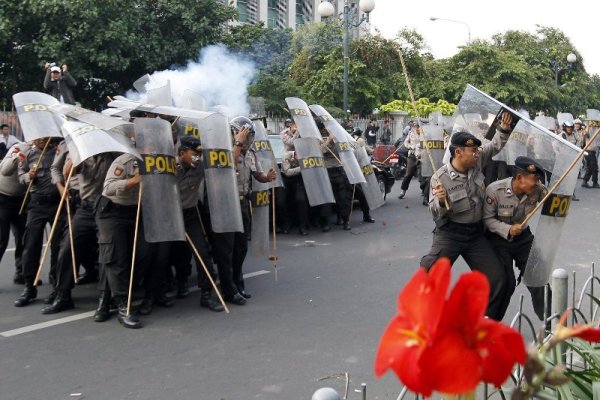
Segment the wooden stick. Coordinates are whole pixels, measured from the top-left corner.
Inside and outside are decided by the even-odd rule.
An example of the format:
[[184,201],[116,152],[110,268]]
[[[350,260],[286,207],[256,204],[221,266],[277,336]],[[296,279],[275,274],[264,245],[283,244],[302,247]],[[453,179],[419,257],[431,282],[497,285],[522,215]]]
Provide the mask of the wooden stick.
[[187,232],[185,232],[185,238],[199,260],[206,274],[206,275],[210,282],[226,312],[229,313],[229,310],[219,290],[211,276],[206,266],[204,261],[192,241]]
[[[33,182],[35,178],[34,179],[30,179],[30,181],[27,189],[24,196],[22,204],[19,211],[19,215],[22,215],[23,212],[27,201],[27,198],[30,192]],[[39,166],[46,152],[46,151],[51,139],[49,137],[38,160],[34,168],[36,170],[36,174]]]
[[[72,263],[73,275],[74,283],[77,284],[77,267],[74,248],[73,232],[72,227],[72,221],[69,201],[68,198],[65,204],[67,210],[68,228],[70,243],[70,247]],[[68,191],[68,186],[65,185],[64,191]]]
[[[402,53],[400,49],[398,49],[398,52],[403,72],[406,82],[414,112],[416,117],[420,120],[418,111],[416,107],[416,103],[408,75],[407,69],[404,60]],[[425,145],[426,149],[425,148],[426,152],[430,160],[432,166],[433,172],[433,176],[439,183],[439,177],[437,172],[437,168],[434,162],[429,149]],[[444,199],[444,205],[446,209],[449,210],[449,204],[446,196]],[[423,137],[423,132],[421,132],[421,136]],[[422,130],[422,126],[420,129]]]
[[[278,279],[277,258],[277,245],[276,224],[276,205],[275,201],[276,197],[275,194],[276,186],[275,188],[276,178],[272,184],[272,220],[273,242],[273,264],[275,280],[277,283]],[[275,161],[273,161],[273,169],[275,172]]]
[[128,294],[127,306],[127,310],[126,315],[129,316],[130,314],[132,298],[132,293],[134,277],[134,270],[136,255],[136,251],[138,236],[139,227],[140,211],[142,200],[143,183],[140,180],[139,188],[138,201],[136,214],[134,235],[133,248],[130,278]]
[[[63,204],[67,195],[67,190],[65,190],[62,195],[55,216],[47,241],[37,272],[34,281],[34,286],[37,286],[42,270],[42,268],[48,252],[51,246],[51,242],[57,225],[60,215]],[[74,169],[73,167],[69,173],[66,183],[66,186],[68,186],[72,176]]]
[[585,152],[593,143],[600,133],[600,128],[594,135],[581,152],[572,162],[564,174],[562,175],[548,192],[536,206],[526,217],[520,225],[521,230],[526,225],[537,211],[544,203],[549,197],[558,187],[574,167],[577,162],[583,157]]

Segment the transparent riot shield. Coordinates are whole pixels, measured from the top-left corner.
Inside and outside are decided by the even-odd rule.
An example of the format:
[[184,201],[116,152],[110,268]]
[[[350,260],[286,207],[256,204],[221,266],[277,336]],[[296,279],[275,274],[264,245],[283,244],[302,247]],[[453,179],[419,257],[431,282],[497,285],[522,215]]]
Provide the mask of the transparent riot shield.
[[134,88],[141,94],[146,92],[146,84],[151,81],[150,80],[150,75],[146,74],[136,80],[133,84]]
[[300,162],[301,172],[308,199],[310,206],[315,206],[328,203],[334,203],[335,200],[328,174],[324,165],[323,156],[319,142],[316,138],[309,137],[307,138],[298,138],[294,140],[294,146]]
[[75,121],[69,121],[62,125],[61,129],[68,147],[70,157],[74,165],[77,166],[88,158],[98,154],[111,152],[124,153],[129,153],[141,160],[142,158],[136,149],[130,138],[118,132],[101,130],[93,125]]
[[66,121],[53,113],[50,108],[59,104],[58,100],[51,96],[40,92],[21,92],[13,95],[13,99],[25,141],[28,142],[37,139],[48,137],[62,137],[60,127]]
[[285,99],[293,119],[296,124],[300,137],[306,138],[310,137],[318,139],[323,139],[309,109],[306,103],[301,99],[293,97],[288,97]]
[[232,232],[243,232],[243,227],[240,204],[240,195],[238,191],[236,178],[235,163],[233,156],[231,135],[227,117],[218,113],[210,113],[210,115],[200,121],[201,138],[203,149],[203,163],[205,170],[205,180],[211,219],[212,230],[217,233]]
[[156,118],[139,118],[134,121],[136,141],[136,147],[143,159],[139,169],[142,176],[142,209],[145,238],[149,243],[172,241],[185,241],[185,231],[180,199],[179,188],[176,177],[175,151],[171,133],[170,125],[167,121]]
[[351,145],[347,138],[347,132],[321,105],[310,105],[309,108],[316,116],[320,117],[329,133],[333,135],[333,139],[341,162],[347,177],[350,184],[366,183],[365,177],[363,175]]
[[502,150],[498,154],[493,157],[493,160],[505,162],[509,165],[514,165],[514,160],[520,156],[528,156],[528,146],[531,144],[529,140],[529,125],[525,122],[520,120],[515,127],[508,141]]
[[146,93],[147,99],[147,103],[154,104],[161,106],[173,106],[172,96],[170,82],[169,80],[165,85],[158,87],[147,89]]
[[268,139],[268,134],[261,120],[254,121],[255,129],[255,137],[252,145],[254,148],[257,160],[260,161],[264,171],[266,172],[271,169],[275,169],[276,175],[275,186],[280,188],[284,186],[279,167],[277,164],[273,150],[270,142]]
[[373,210],[382,206],[385,202],[383,195],[372,166],[370,158],[367,153],[365,148],[357,145],[355,151],[356,156],[365,178],[367,182],[360,185],[364,193],[370,209]]
[[[252,177],[252,187],[251,200],[252,214],[251,237],[249,245],[251,253],[257,256],[264,256],[269,255],[269,218],[271,198],[270,191],[271,183],[263,183],[258,181]],[[263,169],[267,166],[263,165]]]
[[443,159],[445,148],[443,127],[439,125],[424,125],[421,127],[422,131],[421,154],[421,175],[424,177],[431,177],[443,164]]
[[183,107],[194,110],[205,111],[207,110],[206,100],[203,96],[198,93],[188,89],[184,90],[184,102]]
[[97,112],[73,105],[60,103],[50,107],[52,111],[75,120],[83,122],[90,125],[93,125],[99,129],[105,130],[109,130],[122,127],[124,125],[132,126],[132,124],[125,120],[108,116]]

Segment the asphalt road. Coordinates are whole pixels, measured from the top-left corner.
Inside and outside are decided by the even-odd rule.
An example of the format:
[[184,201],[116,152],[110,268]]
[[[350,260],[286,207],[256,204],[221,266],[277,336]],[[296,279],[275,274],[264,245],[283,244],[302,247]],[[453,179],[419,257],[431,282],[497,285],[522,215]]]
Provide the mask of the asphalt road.
[[[279,236],[278,282],[268,260],[249,257],[245,266],[248,290],[254,297],[243,307],[231,305],[231,314],[215,313],[199,308],[199,291],[194,292],[171,309],[156,309],[151,316],[143,318],[145,328],[135,331],[122,328],[114,318],[104,323],[96,323],[90,318],[98,298],[93,284],[75,289],[76,310],[51,316],[40,315],[41,299],[22,309],[11,305],[23,288],[12,284],[13,265],[12,252],[5,254],[0,269],[0,400],[159,399],[239,400],[244,399],[310,399],[313,392],[321,386],[330,386],[343,393],[344,381],[333,378],[320,382],[319,378],[347,372],[350,377],[350,399],[360,399],[360,394],[353,392],[365,381],[369,399],[396,399],[402,387],[391,373],[379,380],[374,378],[373,361],[379,338],[394,312],[397,293],[412,275],[431,244],[432,220],[427,208],[422,206],[417,182],[413,181],[406,198],[398,200],[399,181],[383,207],[373,212],[376,224],[362,224],[360,210],[354,210],[352,232],[335,229],[328,233],[313,230],[307,238],[292,234]],[[600,190],[577,189],[581,201],[572,205],[559,246],[556,265],[578,273],[578,283],[585,279],[592,262],[599,260]],[[505,322],[509,322],[517,309],[518,296],[527,290],[519,286]],[[468,269],[460,259],[453,269],[453,278]],[[50,293],[49,285],[40,287],[39,299]],[[534,315],[527,296],[524,309]],[[304,240],[315,240],[315,247],[307,247]]]

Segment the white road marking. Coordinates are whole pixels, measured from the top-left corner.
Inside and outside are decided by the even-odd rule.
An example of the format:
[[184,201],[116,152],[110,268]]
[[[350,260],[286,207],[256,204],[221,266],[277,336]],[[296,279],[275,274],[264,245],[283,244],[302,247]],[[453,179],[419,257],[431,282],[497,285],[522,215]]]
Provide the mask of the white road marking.
[[[55,326],[91,317],[94,315],[95,311],[89,311],[77,314],[52,320],[27,326],[7,331],[0,332],[0,336],[7,338]],[[263,270],[252,272],[243,275],[245,279],[251,278],[271,273],[271,271]],[[194,292],[200,289],[196,287],[194,288],[190,288],[190,292]]]

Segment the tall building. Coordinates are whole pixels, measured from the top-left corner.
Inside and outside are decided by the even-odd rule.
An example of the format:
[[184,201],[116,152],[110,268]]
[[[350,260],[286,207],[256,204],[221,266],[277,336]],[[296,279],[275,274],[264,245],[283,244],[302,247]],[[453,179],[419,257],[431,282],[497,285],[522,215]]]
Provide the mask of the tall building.
[[[321,21],[321,18],[317,11],[319,5],[322,0],[220,0],[231,6],[237,8],[239,13],[238,23],[242,23],[255,24],[262,21],[267,27],[283,29],[288,28],[294,29],[298,26],[312,22]],[[330,0],[334,7],[335,11],[334,15],[338,15],[343,12],[344,4],[345,0]],[[358,9],[358,3],[359,0],[347,0],[350,7]],[[352,37],[356,38],[360,34],[358,28],[351,28]],[[364,14],[358,10],[359,18]],[[363,29],[368,29],[368,24]]]

